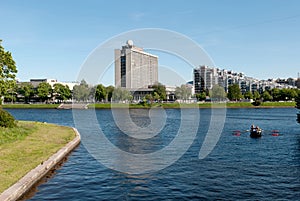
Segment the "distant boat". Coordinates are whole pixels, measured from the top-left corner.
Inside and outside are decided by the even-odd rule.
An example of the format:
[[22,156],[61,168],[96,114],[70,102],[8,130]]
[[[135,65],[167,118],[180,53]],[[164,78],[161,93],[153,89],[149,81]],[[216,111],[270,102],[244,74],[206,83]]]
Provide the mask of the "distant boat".
[[250,131],[250,137],[255,138],[261,137],[262,135],[262,129],[260,129],[257,125],[256,127],[253,125],[252,124]]

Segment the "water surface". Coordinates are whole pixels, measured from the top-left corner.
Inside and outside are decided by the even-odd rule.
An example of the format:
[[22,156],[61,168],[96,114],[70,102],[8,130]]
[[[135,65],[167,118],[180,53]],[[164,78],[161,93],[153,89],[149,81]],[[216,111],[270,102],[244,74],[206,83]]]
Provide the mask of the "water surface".
[[[38,187],[38,192],[29,200],[213,200],[217,199],[230,200],[299,200],[300,194],[300,126],[296,121],[296,110],[292,108],[275,109],[227,109],[226,123],[220,139],[215,148],[208,157],[202,160],[198,160],[198,154],[209,125],[211,111],[207,109],[200,109],[200,117],[199,128],[196,138],[190,148],[180,159],[170,166],[158,172],[136,175],[121,173],[107,168],[92,157],[82,144],[70,155],[67,162],[58,170],[53,178]],[[129,138],[116,127],[112,119],[111,110],[96,110],[97,117],[108,137],[116,146],[125,151],[135,153],[146,153],[161,149],[169,144],[174,139],[180,123],[180,110],[167,108],[166,112],[168,116],[165,127],[159,135],[146,141]],[[18,119],[53,123],[70,126],[75,126],[73,122],[72,111],[68,110],[11,109],[10,112]],[[238,136],[232,135],[233,130],[247,130],[251,124],[257,124],[266,131],[264,136],[259,139],[253,139],[245,132]],[[139,113],[133,110],[132,117],[139,126],[146,126],[150,123],[144,112]],[[78,128],[80,132],[94,132],[95,125],[91,125],[87,122],[84,127]],[[270,135],[273,129],[279,130],[280,136],[275,137]],[[94,110],[82,110],[83,116]]]

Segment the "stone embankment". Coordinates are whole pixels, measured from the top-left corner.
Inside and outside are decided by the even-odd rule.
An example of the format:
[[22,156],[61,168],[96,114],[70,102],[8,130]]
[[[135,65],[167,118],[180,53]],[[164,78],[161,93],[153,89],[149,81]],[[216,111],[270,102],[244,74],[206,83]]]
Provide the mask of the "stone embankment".
[[64,147],[62,148],[48,159],[48,160],[39,165],[28,173],[16,183],[6,190],[1,194],[0,195],[0,201],[14,201],[19,199],[20,198],[28,191],[40,180],[53,168],[61,161],[75,148],[79,145],[80,141],[80,135],[77,129],[73,128],[76,134],[76,137]]

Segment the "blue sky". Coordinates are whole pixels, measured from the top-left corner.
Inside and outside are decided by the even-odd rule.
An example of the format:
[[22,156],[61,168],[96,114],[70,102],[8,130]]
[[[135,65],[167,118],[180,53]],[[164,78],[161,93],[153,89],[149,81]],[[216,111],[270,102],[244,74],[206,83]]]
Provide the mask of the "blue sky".
[[[100,44],[117,35],[134,29],[151,28],[161,28],[181,33],[197,43],[207,52],[214,62],[216,67],[234,70],[259,79],[297,77],[297,73],[300,72],[300,1],[284,0],[252,0],[244,1],[240,0],[174,1],[165,0],[161,1],[154,0],[150,1],[108,1],[88,0],[84,1],[68,0],[61,1],[55,0],[14,0],[6,1],[0,0],[0,37],[3,41],[2,44],[6,50],[11,51],[16,62],[19,71],[17,77],[22,81],[26,81],[32,78],[55,78],[61,81],[72,81],[76,80],[82,64],[93,50]],[[163,66],[171,66],[179,69],[182,62],[176,60],[158,53],[160,57],[159,63]],[[111,68],[101,81],[106,85],[114,83],[113,71]],[[192,80],[192,70],[185,69],[181,74],[185,80]]]

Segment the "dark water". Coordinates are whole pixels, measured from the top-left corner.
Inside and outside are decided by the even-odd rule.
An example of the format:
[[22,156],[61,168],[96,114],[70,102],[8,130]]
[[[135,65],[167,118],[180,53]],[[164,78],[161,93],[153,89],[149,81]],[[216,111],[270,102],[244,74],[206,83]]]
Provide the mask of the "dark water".
[[[226,123],[218,143],[209,156],[202,160],[198,159],[199,151],[208,128],[211,111],[207,109],[200,109],[200,120],[198,133],[190,148],[180,159],[170,166],[157,172],[134,175],[122,173],[108,169],[92,157],[82,144],[71,154],[68,160],[52,179],[38,187],[38,192],[29,200],[214,200],[218,199],[223,200],[299,200],[300,194],[300,125],[296,120],[296,109],[287,108],[285,109],[227,109]],[[103,123],[103,129],[108,131],[107,137],[118,147],[124,151],[144,153],[157,150],[169,144],[176,137],[171,133],[176,133],[180,123],[180,110],[170,109],[166,111],[168,117],[165,127],[160,135],[156,136],[148,142],[151,146],[145,145],[146,141],[136,141],[123,135],[121,131],[116,128],[113,122],[110,110],[96,110],[98,121]],[[75,126],[74,124],[71,110],[23,110],[15,109],[10,111],[17,119],[49,122],[69,126]],[[243,133],[239,136],[231,135],[234,130],[245,131],[252,124],[257,124],[266,131],[261,139],[251,139],[247,133]],[[132,117],[137,125],[149,125],[149,119],[141,112],[132,111]],[[88,120],[82,128],[78,128],[80,132],[93,132],[95,126]],[[280,136],[272,136],[271,130],[279,130]],[[82,110],[82,116],[94,111]]]

